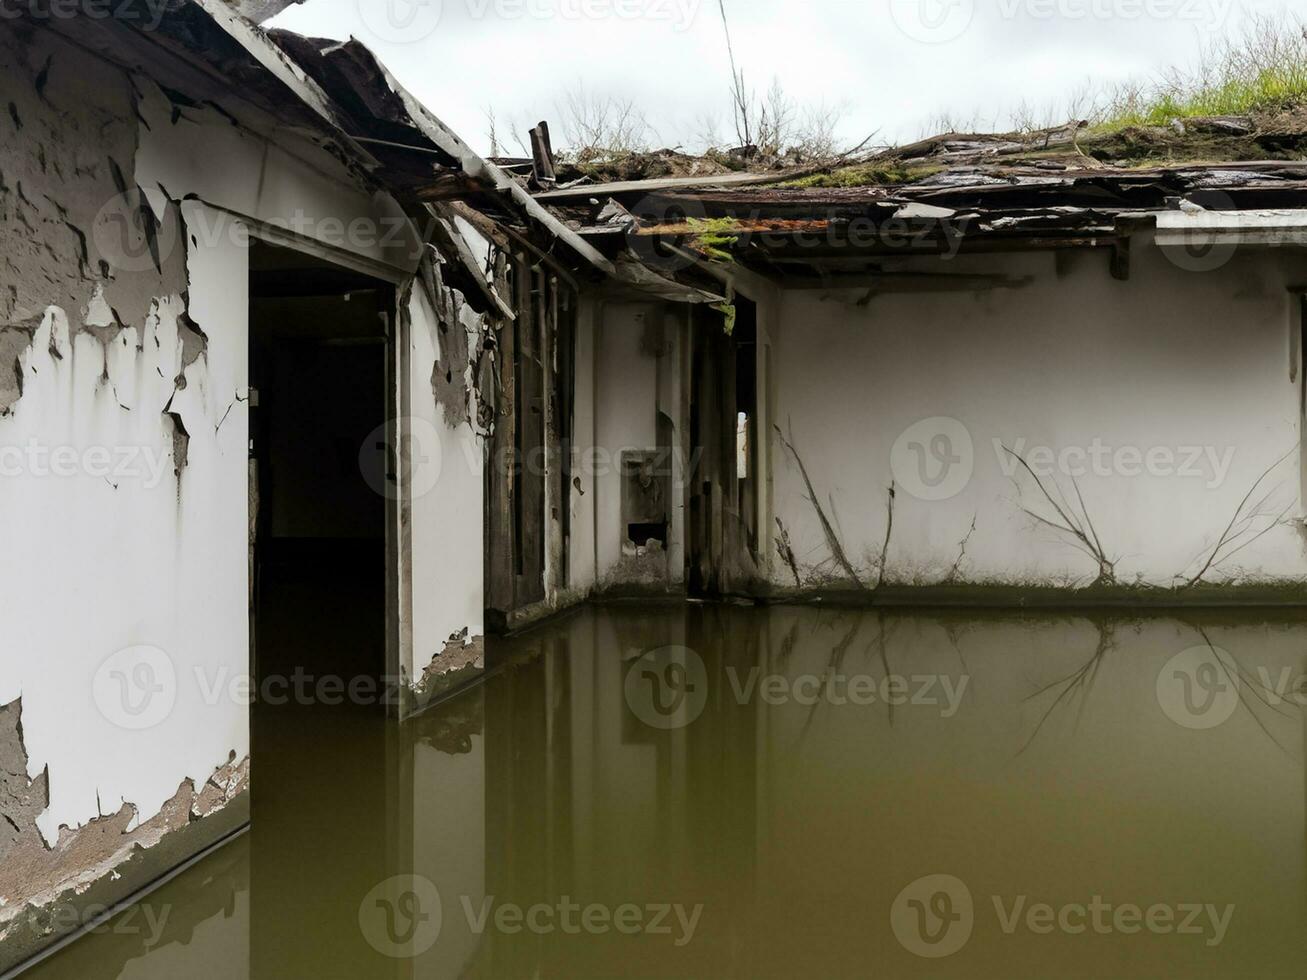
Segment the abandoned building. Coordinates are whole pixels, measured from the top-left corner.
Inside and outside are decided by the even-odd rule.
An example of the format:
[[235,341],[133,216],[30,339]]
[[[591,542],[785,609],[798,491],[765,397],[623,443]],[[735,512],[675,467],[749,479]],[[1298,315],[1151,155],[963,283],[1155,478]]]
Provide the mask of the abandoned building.
[[[1071,128],[1041,138],[943,137],[900,149],[860,174],[827,168],[634,175],[569,173],[553,159],[546,126],[531,160],[484,160],[417,102],[360,42],[322,41],[262,28],[244,13],[277,5],[188,0],[157,8],[128,1],[113,18],[38,16],[39,5],[0,26],[0,972],[34,958],[87,924],[42,915],[57,906],[112,908],[240,831],[250,820],[251,707],[270,679],[325,665],[287,661],[268,629],[291,606],[310,622],[324,602],[358,609],[355,658],[328,667],[402,722],[484,673],[487,640],[598,597],[1061,607],[1078,604],[1301,603],[1307,566],[1303,294],[1307,294],[1307,164],[1296,163],[1297,145],[1257,144],[1254,162],[1136,165]],[[1237,121],[1211,120],[1222,159],[1242,161],[1255,139]]]

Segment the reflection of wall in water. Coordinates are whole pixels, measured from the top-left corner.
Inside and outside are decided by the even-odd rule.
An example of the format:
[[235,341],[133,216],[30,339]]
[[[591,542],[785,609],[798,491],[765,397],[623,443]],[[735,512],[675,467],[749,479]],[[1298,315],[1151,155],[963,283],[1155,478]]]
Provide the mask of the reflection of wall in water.
[[664,733],[645,726],[624,706],[623,685],[628,664],[650,649],[674,643],[704,650],[712,689],[726,690],[725,666],[752,664],[759,641],[758,630],[733,632],[731,645],[719,642],[735,610],[713,608],[677,612],[625,609],[604,615],[578,617],[526,639],[536,656],[486,685],[486,892],[502,903],[556,905],[563,895],[583,905],[676,902],[705,906],[702,928],[714,924],[714,941],[677,949],[668,936],[638,938],[639,962],[628,961],[630,937],[550,934],[544,937],[486,934],[479,963],[495,976],[573,976],[549,965],[566,959],[568,970],[620,968],[628,976],[684,975],[687,962],[716,976],[740,964],[725,934],[748,921],[757,839],[755,710],[741,704],[707,711],[685,730]]

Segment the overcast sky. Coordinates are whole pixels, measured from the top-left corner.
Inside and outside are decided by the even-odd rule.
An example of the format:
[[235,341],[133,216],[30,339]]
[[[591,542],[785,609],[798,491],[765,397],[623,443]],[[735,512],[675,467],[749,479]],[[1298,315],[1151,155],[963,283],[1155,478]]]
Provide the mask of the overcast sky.
[[[878,130],[877,141],[899,142],[920,138],[940,114],[1002,127],[1020,102],[1060,112],[1068,96],[1088,83],[1105,84],[1154,75],[1167,66],[1190,63],[1205,43],[1242,28],[1251,15],[1307,15],[1307,0],[724,0],[738,63],[752,85],[764,90],[775,77],[799,103],[847,106],[840,134],[853,143]],[[355,36],[374,50],[400,81],[477,150],[488,153],[486,108],[524,128],[541,119],[557,120],[562,93],[583,84],[591,93],[634,99],[654,129],[653,144],[694,149],[703,117],[716,115],[728,129],[730,71],[718,0],[309,0],[281,14],[270,24],[329,39]]]

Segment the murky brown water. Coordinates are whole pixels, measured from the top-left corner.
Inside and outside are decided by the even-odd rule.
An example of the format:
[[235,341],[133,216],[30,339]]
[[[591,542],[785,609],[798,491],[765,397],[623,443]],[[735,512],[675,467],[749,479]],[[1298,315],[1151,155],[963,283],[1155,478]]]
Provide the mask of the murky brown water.
[[1307,974],[1307,882],[1302,675],[1307,669],[1307,620],[1211,615],[1186,620],[679,607],[590,609],[492,650],[493,678],[399,732],[350,709],[285,708],[256,717],[254,830],[149,898],[150,915],[86,939],[33,972],[33,978],[632,977],[1300,978]]

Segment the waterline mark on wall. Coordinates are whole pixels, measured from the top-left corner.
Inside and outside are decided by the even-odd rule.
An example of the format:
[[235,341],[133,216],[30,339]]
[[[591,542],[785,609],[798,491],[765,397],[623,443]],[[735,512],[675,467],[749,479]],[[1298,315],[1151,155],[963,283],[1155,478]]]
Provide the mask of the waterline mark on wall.
[[[1095,893],[1088,901],[1057,904],[1031,900],[1027,895],[1004,896],[995,894],[989,900],[1000,935],[1009,936],[1018,934],[1079,936],[1134,935],[1179,936],[1201,939],[1206,947],[1217,947],[1224,941],[1233,920],[1235,906],[1206,903],[1114,903]],[[970,940],[986,905],[977,906],[968,885],[952,875],[932,874],[913,881],[898,894],[890,909],[890,927],[903,948],[922,958],[943,958],[959,952]]]

